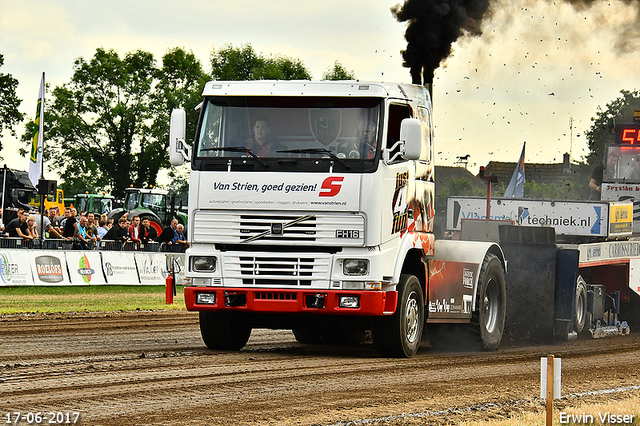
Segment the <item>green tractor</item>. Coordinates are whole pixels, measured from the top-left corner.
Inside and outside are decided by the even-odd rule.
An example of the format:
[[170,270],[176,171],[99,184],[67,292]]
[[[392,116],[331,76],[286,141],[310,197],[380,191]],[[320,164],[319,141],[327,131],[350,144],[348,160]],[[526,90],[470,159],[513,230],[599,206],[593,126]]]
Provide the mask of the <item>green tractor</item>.
[[77,194],[74,201],[74,206],[79,213],[81,211],[92,212],[97,215],[106,214],[113,210],[114,198],[113,196],[104,194],[95,194],[86,193],[82,194]]
[[108,214],[108,218],[113,218],[116,223],[122,215],[127,214],[127,217],[131,219],[135,216],[139,216],[141,220],[145,218],[149,218],[151,225],[157,232],[160,235],[164,227],[168,226],[171,220],[175,218],[186,227],[187,223],[187,214],[183,211],[182,206],[176,209],[175,202],[175,198],[169,198],[168,191],[159,189],[147,188],[127,188],[125,191],[125,196],[122,208],[111,210]]

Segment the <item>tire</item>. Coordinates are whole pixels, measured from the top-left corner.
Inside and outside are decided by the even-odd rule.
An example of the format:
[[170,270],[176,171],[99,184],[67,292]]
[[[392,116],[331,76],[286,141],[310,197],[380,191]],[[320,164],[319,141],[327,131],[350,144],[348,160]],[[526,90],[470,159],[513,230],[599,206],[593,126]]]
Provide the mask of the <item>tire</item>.
[[199,316],[200,330],[203,341],[209,349],[218,350],[240,350],[245,346],[250,336],[252,329],[242,316],[235,313],[227,312],[204,312],[200,311]]
[[406,358],[412,357],[417,351],[421,341],[425,322],[425,302],[422,288],[418,279],[412,275],[401,275],[398,287],[398,302],[394,315],[390,316],[374,317],[372,325],[372,337],[375,348],[380,355],[385,357]]
[[502,339],[505,324],[506,310],[506,283],[504,270],[500,261],[494,254],[487,254],[483,262],[480,274],[476,300],[476,309],[472,316],[471,324],[477,331],[479,338],[479,342],[485,350],[493,351],[497,349]]
[[578,276],[577,280],[576,289],[575,317],[575,325],[574,330],[577,334],[581,334],[585,330],[585,326],[587,322],[588,313],[587,308],[587,298],[586,283],[582,277],[583,276]]

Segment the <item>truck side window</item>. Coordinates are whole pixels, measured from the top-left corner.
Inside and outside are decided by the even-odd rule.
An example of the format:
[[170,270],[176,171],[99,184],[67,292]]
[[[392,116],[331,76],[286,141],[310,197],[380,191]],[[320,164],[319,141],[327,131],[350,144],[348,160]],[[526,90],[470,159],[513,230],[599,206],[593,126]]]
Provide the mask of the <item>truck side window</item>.
[[403,119],[412,117],[411,110],[408,105],[391,104],[389,107],[389,118],[388,123],[387,144],[387,148],[391,148],[400,138],[400,129],[401,123]]

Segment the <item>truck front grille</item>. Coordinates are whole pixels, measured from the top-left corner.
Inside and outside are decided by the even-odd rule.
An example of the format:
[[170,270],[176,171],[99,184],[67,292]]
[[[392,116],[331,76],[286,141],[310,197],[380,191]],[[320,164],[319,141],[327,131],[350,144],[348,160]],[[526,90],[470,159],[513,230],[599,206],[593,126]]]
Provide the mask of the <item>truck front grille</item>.
[[290,286],[304,286],[313,287],[315,282],[319,284],[326,283],[330,276],[330,257],[325,255],[299,255],[284,253],[263,253],[252,255],[245,253],[228,253],[223,254],[223,263],[225,278],[225,284],[229,286],[279,286],[283,285]]
[[364,217],[359,214],[329,214],[325,213],[319,214],[268,212],[242,213],[235,211],[210,211],[202,210],[194,213],[194,234],[193,241],[199,243],[238,244],[280,245],[284,246],[297,245],[360,247],[364,246]]

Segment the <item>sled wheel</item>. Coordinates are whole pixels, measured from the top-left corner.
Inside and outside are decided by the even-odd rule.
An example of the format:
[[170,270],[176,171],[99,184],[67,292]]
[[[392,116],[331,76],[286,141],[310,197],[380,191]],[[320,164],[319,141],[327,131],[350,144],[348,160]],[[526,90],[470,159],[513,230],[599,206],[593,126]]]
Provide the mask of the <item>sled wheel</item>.
[[494,254],[487,254],[482,264],[478,286],[476,301],[476,309],[473,314],[471,323],[476,329],[479,335],[480,342],[485,350],[496,350],[501,342],[504,329],[506,312],[506,283],[504,270],[500,261]]

